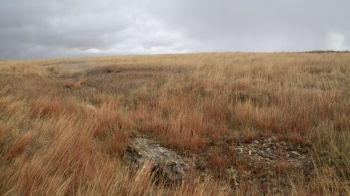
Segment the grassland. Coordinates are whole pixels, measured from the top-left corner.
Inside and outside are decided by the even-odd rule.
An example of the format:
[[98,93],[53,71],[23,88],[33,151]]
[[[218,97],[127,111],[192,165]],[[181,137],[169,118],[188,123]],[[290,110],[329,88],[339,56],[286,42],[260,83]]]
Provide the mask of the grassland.
[[[286,194],[291,195],[346,195],[350,193],[350,53],[327,53],[212,53],[177,55],[136,56],[16,61],[0,61],[0,195],[232,195]],[[233,165],[240,175],[251,169],[248,161],[238,161],[229,149],[238,144],[271,137],[310,149],[308,155],[313,164],[309,171],[289,172],[287,167],[283,167],[283,160],[278,161],[272,185],[266,186],[254,181],[241,179],[239,184],[234,186],[224,171]],[[142,171],[135,174],[130,172],[121,158],[127,144],[135,135],[145,135],[186,156],[201,157],[203,167],[189,175],[181,185],[167,186],[154,182]]]

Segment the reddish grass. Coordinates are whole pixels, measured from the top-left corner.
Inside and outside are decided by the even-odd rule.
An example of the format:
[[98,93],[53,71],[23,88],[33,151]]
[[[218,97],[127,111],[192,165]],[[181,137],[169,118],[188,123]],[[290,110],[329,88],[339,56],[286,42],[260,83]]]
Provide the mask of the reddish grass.
[[[130,57],[89,59],[89,64],[99,66],[109,66],[121,72],[94,72],[94,70],[81,70],[89,80],[89,86],[85,85],[83,80],[74,76],[77,70],[70,71],[69,61],[0,62],[0,71],[10,76],[0,75],[0,83],[6,83],[6,88],[0,90],[0,127],[1,157],[9,157],[9,161],[0,160],[0,194],[15,195],[208,195],[232,194],[243,195],[258,195],[267,188],[262,188],[255,182],[241,182],[235,190],[226,191],[224,183],[194,178],[176,187],[165,187],[153,184],[148,174],[130,175],[125,169],[120,157],[125,149],[131,131],[152,136],[169,147],[173,147],[187,154],[200,152],[208,162],[208,169],[219,173],[233,161],[232,155],[224,150],[231,145],[226,141],[243,142],[259,137],[269,137],[274,135],[297,144],[311,143],[315,155],[323,155],[315,163],[315,175],[309,182],[301,182],[302,177],[290,182],[290,186],[283,187],[283,193],[291,193],[295,195],[306,194],[344,195],[349,192],[348,165],[350,115],[349,88],[349,53],[305,54],[284,53],[280,54],[204,54],[143,57]],[[52,66],[62,64],[68,70],[60,70],[58,65],[55,72],[47,72],[47,63]],[[245,163],[236,167],[239,173],[250,168]],[[32,136],[24,136],[19,130],[31,130]],[[65,81],[61,76],[66,73],[74,79]],[[213,145],[219,148],[209,155]],[[285,171],[282,162],[278,170]],[[37,73],[42,78],[27,73]],[[29,150],[25,157],[20,155]],[[38,89],[38,84],[46,83]],[[95,107],[85,107],[87,103]],[[23,83],[17,81],[32,81]],[[80,90],[68,90],[64,88]]]
[[[143,96],[142,99],[143,104],[137,107],[133,117],[138,123],[138,129],[147,133],[155,133],[161,140],[170,145],[189,150],[197,151],[205,146],[209,142],[215,142],[219,140],[228,132],[227,123],[229,120],[229,112],[228,108],[218,102],[214,102],[210,99],[200,100],[195,99],[203,99],[198,97],[197,91],[202,91],[196,87],[189,85],[190,86],[177,89],[170,89],[162,92],[162,95],[154,99],[148,99]],[[195,95],[191,93],[196,93]]]
[[231,85],[232,90],[235,91],[240,91],[249,90],[251,87],[251,85],[248,79],[237,79],[239,80],[235,80]]
[[32,117],[38,118],[49,117],[57,117],[61,115],[64,111],[64,104],[60,101],[56,99],[51,99],[47,97],[41,97],[33,102],[31,106],[31,111]]
[[272,106],[256,106],[252,101],[248,101],[235,104],[233,117],[237,124],[245,126],[245,125],[249,124],[261,130],[269,130],[277,132],[292,131],[296,131],[301,133],[305,133],[311,129],[314,125],[314,123],[320,120],[324,120],[333,118],[332,112],[335,96],[333,92],[329,93],[293,93],[289,92],[285,94],[283,93],[278,94],[278,101]]
[[114,102],[107,102],[102,104],[99,108],[97,108],[90,106],[85,108],[84,118],[86,122],[85,126],[91,136],[100,142],[103,150],[109,154],[121,154],[125,149],[126,145],[128,142],[129,135],[128,131],[131,129],[132,125],[130,118],[122,111],[117,110],[117,104]]
[[29,143],[30,143],[33,136],[31,132],[26,132],[19,136],[10,146],[7,153],[7,160],[10,160],[24,152]]
[[[153,133],[157,135],[161,141],[162,141],[166,144],[184,149],[187,149],[195,151],[198,150],[205,145],[205,141],[203,137],[200,136],[198,131],[203,130],[198,128],[198,124],[186,123],[189,122],[184,119],[180,119],[175,123],[169,124],[162,120],[158,118],[152,118],[142,123],[139,129],[145,133]],[[200,125],[199,128],[203,128]]]
[[285,141],[289,141],[295,144],[301,144],[305,145],[310,143],[308,142],[310,141],[306,140],[305,136],[304,136],[297,132],[289,132],[291,133],[286,133],[282,135],[278,135],[277,139],[283,141],[281,140]]
[[307,194],[308,193],[318,195],[348,195],[349,191],[349,190],[344,189],[347,185],[343,182],[339,181],[339,179],[337,176],[336,172],[333,168],[327,167],[325,168],[324,168],[320,171],[320,175],[316,178],[312,180],[309,186],[304,188]]
[[95,111],[90,111],[92,110],[88,109],[89,117],[87,118],[91,118],[91,121],[94,122],[93,129],[93,135],[96,136],[102,136],[110,131],[116,131],[127,130],[131,128],[131,122],[128,116],[121,112],[116,110],[116,108],[115,103],[109,102],[111,103],[106,103],[102,104],[100,108],[99,108]]
[[2,143],[2,139],[3,140],[5,136],[5,134],[2,128],[0,126],[0,147]]
[[63,84],[65,88],[72,89],[77,89],[81,88],[82,84],[82,83],[81,81],[68,80],[64,81],[64,84]]
[[114,139],[111,142],[110,147],[109,154],[113,154],[116,153],[120,155],[124,153],[127,145],[128,144],[129,136],[127,132],[126,131],[118,130],[120,131],[115,131],[112,137]]
[[279,162],[278,160],[274,166],[274,171],[278,173],[278,174],[282,174],[287,173],[287,172],[290,168],[290,166],[288,162],[284,160],[279,160]]
[[207,162],[209,166],[210,167],[220,172],[222,172],[229,164],[228,160],[224,158],[226,157],[216,149],[215,151],[211,153]]

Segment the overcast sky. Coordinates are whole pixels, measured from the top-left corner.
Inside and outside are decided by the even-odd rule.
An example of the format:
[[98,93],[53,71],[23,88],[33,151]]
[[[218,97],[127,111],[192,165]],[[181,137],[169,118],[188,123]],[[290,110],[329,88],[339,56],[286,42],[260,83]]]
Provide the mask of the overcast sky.
[[0,0],[0,58],[26,58],[98,55],[148,54],[211,51],[294,51],[317,50],[350,50],[350,0],[205,0],[72,0]]

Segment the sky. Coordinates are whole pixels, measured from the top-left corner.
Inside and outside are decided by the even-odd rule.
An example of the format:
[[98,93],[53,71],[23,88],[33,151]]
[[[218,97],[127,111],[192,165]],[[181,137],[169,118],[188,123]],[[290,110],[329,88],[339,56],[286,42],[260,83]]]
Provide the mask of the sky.
[[38,58],[75,56],[149,54],[225,51],[240,51],[251,52],[326,50],[350,50],[350,0],[216,0],[82,0],[0,0],[0,59],[21,58]]

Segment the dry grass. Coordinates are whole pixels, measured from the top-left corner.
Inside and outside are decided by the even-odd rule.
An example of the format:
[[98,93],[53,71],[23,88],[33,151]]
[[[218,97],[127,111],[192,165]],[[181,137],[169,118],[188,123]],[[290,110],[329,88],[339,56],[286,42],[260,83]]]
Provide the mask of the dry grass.
[[[263,188],[258,184],[243,182],[233,190],[228,188],[225,178],[191,177],[179,186],[163,186],[152,181],[146,166],[135,175],[130,174],[120,159],[129,139],[134,133],[145,134],[158,140],[165,145],[187,154],[200,154],[206,157],[208,169],[222,174],[230,164],[229,155],[221,147],[229,148],[231,144],[224,143],[231,138],[244,142],[261,137],[277,136],[281,140],[287,140],[297,144],[306,143],[312,145],[312,156],[315,167],[315,175],[310,179],[292,177],[288,185],[279,188],[280,192],[293,195],[345,195],[350,193],[350,142],[350,53],[276,53],[272,54],[244,53],[206,53],[204,54],[112,57],[26,61],[0,61],[0,82],[4,85],[0,90],[0,194],[5,195],[188,195],[259,195],[262,191],[268,194],[278,193],[273,189]],[[208,147],[221,143],[216,151],[206,154]]]

